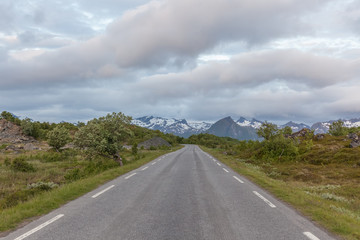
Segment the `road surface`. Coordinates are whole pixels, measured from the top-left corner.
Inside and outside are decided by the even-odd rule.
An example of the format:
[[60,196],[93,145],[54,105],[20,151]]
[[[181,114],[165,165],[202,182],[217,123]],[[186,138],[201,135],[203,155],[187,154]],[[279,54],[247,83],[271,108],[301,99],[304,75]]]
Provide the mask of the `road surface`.
[[285,205],[275,199],[267,193],[230,169],[211,156],[201,150],[198,146],[187,145],[182,149],[158,158],[144,166],[116,179],[46,215],[1,239],[31,240],[35,239],[54,240],[66,239],[73,240],[109,239],[134,240],[160,240],[165,239],[174,240],[179,239],[250,240],[260,239],[269,240],[329,240],[334,239],[326,233]]

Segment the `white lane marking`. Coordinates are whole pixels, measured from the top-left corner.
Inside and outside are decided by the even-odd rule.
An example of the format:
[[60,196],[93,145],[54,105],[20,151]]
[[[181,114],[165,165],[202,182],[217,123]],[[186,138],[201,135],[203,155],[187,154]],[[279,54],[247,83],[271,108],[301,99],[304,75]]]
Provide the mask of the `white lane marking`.
[[134,173],[126,177],[124,178],[127,179],[128,179],[133,176],[137,174],[138,173]]
[[141,169],[143,171],[147,169],[149,167],[147,166]]
[[310,232],[303,232],[303,234],[309,238],[309,239],[314,240],[321,240],[318,238]]
[[115,186],[116,185],[112,185],[103,190],[92,196],[92,198],[95,198],[100,195],[107,191]]
[[214,162],[217,162],[215,161],[217,160],[213,159]]
[[217,165],[220,166],[221,166],[221,164],[217,162]]
[[270,207],[275,208],[276,208],[276,206],[260,194],[258,192],[254,191],[252,192],[256,195],[269,205]]
[[243,181],[235,176],[232,177],[234,178],[241,183],[245,183]]
[[228,173],[229,171],[227,169],[223,168],[224,171]]
[[43,228],[57,220],[64,216],[64,214],[60,214],[55,217],[47,221],[35,228],[18,237],[15,239],[13,240],[21,240],[27,237]]
[[156,164],[156,162],[154,162],[150,165],[152,165]]

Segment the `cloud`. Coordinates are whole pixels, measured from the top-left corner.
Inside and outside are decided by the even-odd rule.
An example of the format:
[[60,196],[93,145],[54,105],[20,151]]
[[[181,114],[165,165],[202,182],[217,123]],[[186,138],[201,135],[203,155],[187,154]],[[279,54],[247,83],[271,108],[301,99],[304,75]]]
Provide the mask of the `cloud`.
[[359,79],[360,60],[355,61],[316,55],[295,50],[278,50],[274,51],[267,51],[247,53],[236,56],[228,63],[211,63],[206,65],[202,65],[188,72],[174,73],[150,76],[143,79],[138,85],[138,89],[146,89],[146,95],[151,96],[156,99],[169,98],[174,98],[188,96],[195,94],[211,95],[215,91],[222,89],[249,89],[269,83],[280,82],[284,85],[292,89],[303,89],[322,88],[340,83]]
[[[0,85],[6,87],[29,83],[50,83],[99,79],[103,77],[101,68],[112,66],[114,74],[145,68],[179,65],[193,61],[200,53],[221,43],[236,40],[244,41],[250,44],[257,44],[274,38],[297,34],[304,27],[300,16],[306,12],[312,10],[326,1],[317,0],[290,1],[275,0],[270,3],[266,0],[246,1],[198,0],[195,8],[193,1],[188,0],[180,1],[171,0],[167,1],[154,1],[127,12],[121,17],[110,25],[104,35],[95,37],[89,40],[51,51],[32,59],[28,62],[12,62],[1,67],[1,71],[5,73],[3,81]],[[68,11],[62,6],[55,10],[53,5],[48,3],[41,6],[41,10],[45,15],[38,20],[42,26],[46,26],[59,32],[72,34],[77,31],[81,34],[89,34],[86,29],[82,31],[77,18],[74,24],[70,24],[74,19],[72,11]],[[26,32],[19,38],[26,42],[39,42],[39,34]],[[60,15],[66,22],[59,20]],[[39,3],[32,8],[40,7]]]
[[271,39],[297,34],[301,31],[307,31],[308,26],[301,20],[301,15],[308,11],[314,10],[326,1],[289,1],[277,0],[269,2],[265,0],[245,1],[198,0],[194,8],[194,1],[188,0],[179,1],[172,0],[168,1],[153,1],[134,10],[128,12],[122,17],[110,25],[108,29],[109,43],[116,52],[118,66],[125,67],[159,65],[163,64],[174,57],[184,61],[188,58],[194,57],[203,51],[214,47],[219,43],[242,40],[249,44],[256,44],[265,42]]

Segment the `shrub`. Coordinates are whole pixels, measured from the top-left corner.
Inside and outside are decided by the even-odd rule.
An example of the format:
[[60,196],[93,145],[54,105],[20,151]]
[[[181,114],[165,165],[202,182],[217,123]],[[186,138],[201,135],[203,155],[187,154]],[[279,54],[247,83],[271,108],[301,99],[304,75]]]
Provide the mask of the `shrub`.
[[49,145],[56,149],[58,152],[60,148],[64,146],[71,140],[70,136],[69,131],[65,126],[58,126],[56,127],[48,133],[47,138],[48,136],[48,141]]
[[24,157],[18,157],[13,160],[11,164],[11,168],[15,171],[28,172],[34,172],[36,171],[35,167],[31,164],[27,162],[26,162]]
[[70,182],[80,179],[82,177],[80,173],[80,169],[78,168],[74,168],[76,169],[72,169],[68,171],[67,172],[64,177],[66,181]]
[[133,144],[132,148],[131,151],[132,149],[132,154],[135,155],[137,155],[138,151],[138,146],[135,142],[135,144]]
[[348,132],[348,130],[344,125],[343,121],[339,120],[334,122],[329,126],[329,134],[330,134],[334,136],[345,136]]

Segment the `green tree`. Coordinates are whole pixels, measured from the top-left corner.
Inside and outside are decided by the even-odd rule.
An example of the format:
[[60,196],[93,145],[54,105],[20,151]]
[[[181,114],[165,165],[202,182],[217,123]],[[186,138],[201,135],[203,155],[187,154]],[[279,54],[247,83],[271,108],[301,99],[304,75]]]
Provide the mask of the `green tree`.
[[11,113],[6,111],[3,111],[0,116],[2,117],[0,118],[6,119],[6,120],[11,122],[17,125],[20,125],[21,121],[20,119],[15,116]]
[[281,130],[282,134],[285,135],[291,135],[292,133],[293,132],[291,127],[290,126],[286,126],[282,129]]
[[20,125],[22,129],[24,134],[37,138],[39,137],[40,131],[39,125],[41,125],[37,122],[32,122],[32,120],[28,118],[24,118],[26,119],[21,120],[21,125]]
[[266,140],[270,140],[274,138],[278,133],[278,129],[276,125],[265,121],[257,131],[257,135],[260,137],[264,138]]
[[56,149],[56,151],[59,151],[61,147],[65,146],[71,139],[69,132],[69,131],[66,127],[62,126],[59,125],[52,130],[48,132],[47,136],[49,145]]
[[98,119],[94,119],[88,122],[85,126],[81,127],[75,135],[75,145],[82,149],[86,151],[90,157],[97,155],[112,158],[116,161],[121,165],[123,165],[122,160],[119,154],[123,143],[133,134],[128,125],[131,123],[131,117],[126,116],[122,113],[113,113]]
[[334,136],[343,136],[347,134],[349,132],[347,131],[348,129],[344,126],[344,122],[340,120],[336,121],[334,121],[329,127],[329,134],[333,135]]

